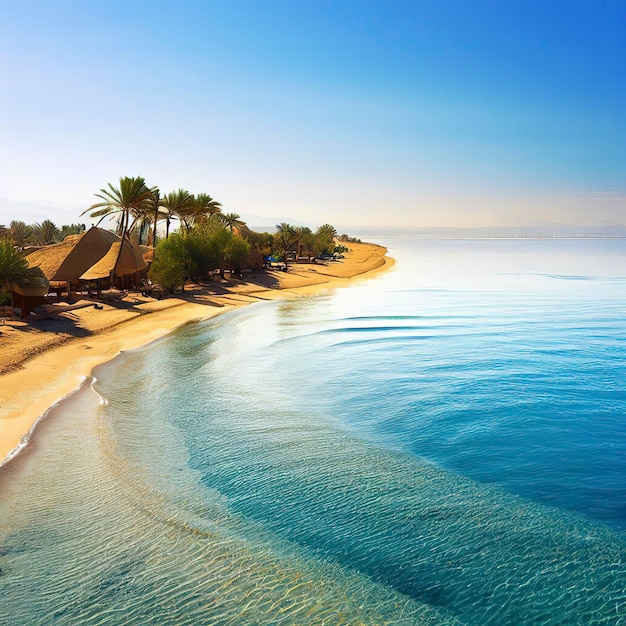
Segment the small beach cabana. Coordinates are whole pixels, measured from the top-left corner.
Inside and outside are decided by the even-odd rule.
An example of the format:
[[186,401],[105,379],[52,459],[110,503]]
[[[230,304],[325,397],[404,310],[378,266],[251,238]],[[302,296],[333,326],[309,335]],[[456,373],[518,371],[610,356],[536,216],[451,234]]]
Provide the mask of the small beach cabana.
[[93,227],[84,233],[67,236],[62,242],[41,248],[27,255],[26,259],[30,267],[39,267],[50,283],[51,288],[69,293],[72,289],[78,289],[81,275],[99,260],[106,255],[113,243],[121,239],[112,232],[99,228]]
[[146,276],[146,270],[148,266],[138,246],[134,246],[126,239],[121,239],[111,245],[106,255],[97,262],[80,276],[80,280],[90,283],[96,281],[98,293],[101,289],[103,281],[110,286],[114,286],[120,289],[128,289],[138,286]]
[[[126,288],[139,283],[147,268],[147,264],[138,248],[110,231],[92,226],[86,233],[68,236],[61,243],[43,247],[27,255],[26,259],[30,267],[39,267],[49,282],[52,289],[69,292],[85,287],[89,288],[89,280],[97,281],[98,289],[113,287]],[[92,280],[83,276],[93,276]]]

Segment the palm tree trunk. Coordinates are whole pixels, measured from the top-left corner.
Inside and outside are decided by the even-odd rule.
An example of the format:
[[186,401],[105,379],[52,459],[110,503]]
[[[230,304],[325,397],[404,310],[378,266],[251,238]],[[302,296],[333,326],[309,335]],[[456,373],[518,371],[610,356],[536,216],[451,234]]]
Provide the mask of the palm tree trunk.
[[158,208],[158,203],[157,203],[154,214],[154,224],[153,229],[152,246],[156,248],[157,238],[157,230],[158,212],[159,206]]

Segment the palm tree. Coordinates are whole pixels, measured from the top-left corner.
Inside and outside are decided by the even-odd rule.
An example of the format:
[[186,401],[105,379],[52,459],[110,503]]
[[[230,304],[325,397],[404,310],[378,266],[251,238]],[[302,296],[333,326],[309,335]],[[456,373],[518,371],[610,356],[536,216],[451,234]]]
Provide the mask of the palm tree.
[[31,242],[31,238],[33,234],[33,230],[31,226],[29,226],[23,221],[14,220],[10,224],[10,228],[9,237],[19,249],[23,249]]
[[231,234],[233,234],[233,228],[240,226],[244,223],[239,220],[241,216],[235,213],[228,213],[226,214],[221,214],[220,216],[223,224],[230,229]]
[[191,225],[184,221],[191,216],[194,210],[196,202],[194,196],[184,189],[179,189],[166,195],[161,201],[160,205],[166,209],[166,238],[169,237],[170,223],[173,218],[177,219],[184,224],[188,231]]
[[59,240],[63,242],[63,239],[69,235],[81,234],[85,232],[86,228],[85,224],[70,224],[68,225],[62,225],[59,235]]
[[301,255],[301,249],[303,242],[308,236],[312,235],[312,232],[310,228],[303,226],[299,226],[294,228],[297,237],[296,241],[297,249],[296,258],[299,258]]
[[291,225],[287,223],[282,223],[276,226],[277,230],[277,239],[284,256],[285,266],[287,268],[287,256],[290,248],[296,241],[298,236],[295,228]]
[[156,248],[157,240],[157,226],[159,214],[160,204],[161,199],[160,196],[160,190],[156,187],[154,187],[151,195],[149,203],[152,210],[153,218],[152,246]]
[[35,245],[42,246],[50,245],[59,241],[60,232],[57,226],[50,220],[44,220],[40,223],[35,223],[32,227],[32,240]]
[[324,224],[317,229],[316,235],[321,237],[325,239],[328,243],[332,243],[337,236],[337,231],[332,225],[328,224]]
[[127,235],[131,214],[135,220],[143,216],[150,207],[150,200],[154,189],[148,188],[143,177],[121,177],[118,189],[109,184],[109,189],[101,189],[99,194],[94,194],[103,200],[91,206],[82,214],[92,211],[89,217],[106,217],[117,213],[121,215],[118,225],[118,234],[123,237]]
[[153,187],[146,205],[141,214],[136,217],[129,230],[136,229],[139,243],[156,247],[157,239],[157,226],[159,220],[165,220],[167,217],[167,211],[160,206],[162,201],[158,187]]
[[133,219],[127,230],[127,233],[130,239],[131,233],[137,236],[137,242],[141,245],[149,245],[151,241],[154,242],[156,235],[156,228],[158,219],[165,219],[165,210],[160,209],[160,193],[157,187],[150,188],[150,194],[144,206],[132,212]]
[[316,255],[323,254],[329,254],[335,251],[334,240],[337,235],[336,229],[331,224],[324,224],[317,229],[314,236],[314,247]]
[[196,195],[196,209],[194,213],[194,219],[201,221],[208,219],[217,214],[221,214],[222,208],[221,204],[213,199],[209,194],[202,193]]
[[40,272],[39,268],[30,268],[27,261],[17,249],[13,247],[10,240],[0,240],[0,293],[12,294],[14,283],[21,283],[30,281],[39,276]]
[[134,243],[136,237],[136,242],[140,245],[148,245],[151,240],[153,220],[151,215],[142,215],[144,216],[135,218],[128,230],[128,238]]
[[194,225],[204,224],[215,215],[221,216],[221,204],[213,199],[209,194],[199,194],[195,196],[195,203],[194,207],[186,211],[183,220],[188,232]]

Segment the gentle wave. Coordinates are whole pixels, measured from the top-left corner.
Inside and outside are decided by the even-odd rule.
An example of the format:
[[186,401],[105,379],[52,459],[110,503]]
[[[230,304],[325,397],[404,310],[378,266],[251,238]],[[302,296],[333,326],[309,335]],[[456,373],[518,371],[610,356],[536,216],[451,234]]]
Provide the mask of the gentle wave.
[[[487,244],[418,242],[399,271],[374,284],[295,302],[268,302],[183,329],[147,349],[125,354],[99,371],[92,392],[85,388],[51,411],[33,445],[0,472],[0,623],[275,624],[619,624],[626,614],[626,462],[625,324],[620,282],[609,280],[545,280],[520,265],[519,242],[497,246],[498,258],[476,256]],[[584,276],[580,244],[575,244],[575,260],[540,261],[546,274]],[[457,265],[429,287],[452,254]],[[611,257],[605,276],[618,267]],[[476,289],[465,278],[469,267]]]
[[27,433],[22,436],[20,442],[5,458],[0,460],[0,469],[24,451],[37,429],[39,425],[48,415],[52,411],[62,404],[66,400],[79,391],[84,385],[89,383],[90,379],[89,377],[84,377],[77,387],[51,405],[42,415],[37,418]]

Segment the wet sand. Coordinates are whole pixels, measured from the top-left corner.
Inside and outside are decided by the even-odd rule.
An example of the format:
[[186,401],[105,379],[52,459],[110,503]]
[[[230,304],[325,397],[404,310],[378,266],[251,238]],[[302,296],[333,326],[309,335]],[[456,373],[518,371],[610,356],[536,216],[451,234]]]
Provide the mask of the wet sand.
[[385,256],[386,248],[373,244],[352,244],[344,259],[320,264],[295,264],[286,272],[275,270],[250,275],[241,280],[187,286],[184,295],[159,301],[132,293],[116,304],[103,304],[102,309],[95,309],[92,302],[84,301],[84,307],[56,315],[53,319],[30,323],[11,321],[0,327],[0,464],[12,458],[26,443],[39,418],[53,405],[79,387],[95,366],[110,360],[122,351],[137,348],[158,339],[180,326],[190,322],[209,318],[258,301],[311,295],[330,288],[347,286],[360,279],[368,279],[375,274],[390,269],[394,264],[393,259]]

